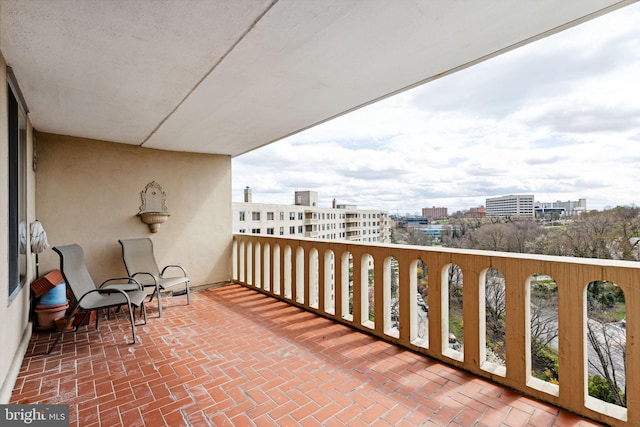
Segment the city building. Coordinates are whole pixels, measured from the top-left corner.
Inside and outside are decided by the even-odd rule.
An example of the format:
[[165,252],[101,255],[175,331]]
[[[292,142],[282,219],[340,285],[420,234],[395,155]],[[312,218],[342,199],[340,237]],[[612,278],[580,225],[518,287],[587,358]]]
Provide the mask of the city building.
[[390,243],[390,221],[387,211],[358,209],[356,205],[338,204],[334,200],[331,207],[327,208],[318,207],[318,193],[314,191],[295,191],[294,205],[253,203],[251,190],[248,186],[244,191],[244,203],[233,202],[233,233],[243,233],[314,238],[326,240],[345,240],[363,242],[373,242]]
[[533,219],[535,217],[534,202],[534,195],[509,195],[500,197],[488,198],[486,200],[486,217],[510,217],[529,218]]
[[465,212],[464,217],[467,218],[485,218],[486,216],[486,210],[484,206],[478,206],[480,207],[470,208],[468,212]]
[[434,206],[430,208],[422,208],[422,217],[427,218],[430,220],[434,220],[446,218],[448,217],[448,207],[436,207]]
[[569,217],[578,215],[587,211],[587,200],[583,198],[576,201],[567,201],[565,202],[561,201],[551,202],[535,202],[535,208],[536,214],[543,216],[548,213],[555,212],[560,215]]

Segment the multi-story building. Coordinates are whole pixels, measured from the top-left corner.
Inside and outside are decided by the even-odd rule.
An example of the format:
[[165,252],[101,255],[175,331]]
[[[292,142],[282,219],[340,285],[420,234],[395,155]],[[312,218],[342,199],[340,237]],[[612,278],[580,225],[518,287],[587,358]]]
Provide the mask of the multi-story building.
[[576,201],[568,201],[564,202],[560,201],[552,202],[535,202],[535,209],[536,213],[543,215],[548,212],[557,212],[561,215],[568,216],[576,216],[587,210],[587,203],[586,199],[582,198]]
[[534,202],[534,195],[508,195],[504,196],[491,198],[486,199],[486,217],[506,217],[535,218]]
[[233,202],[233,233],[242,233],[305,237],[329,240],[346,240],[364,242],[377,242],[386,243],[390,242],[390,225],[387,211],[358,209],[356,205],[336,204],[335,199],[330,208],[322,208],[318,206],[318,193],[314,191],[295,191],[295,204],[291,205],[256,203],[252,202],[250,189],[246,187],[244,195],[244,203]]
[[480,207],[470,208],[464,215],[465,218],[485,218],[486,216],[486,210],[484,206],[478,206]]
[[430,208],[422,208],[422,217],[424,217],[430,219],[440,219],[448,217],[448,208],[446,207],[436,207],[434,206]]

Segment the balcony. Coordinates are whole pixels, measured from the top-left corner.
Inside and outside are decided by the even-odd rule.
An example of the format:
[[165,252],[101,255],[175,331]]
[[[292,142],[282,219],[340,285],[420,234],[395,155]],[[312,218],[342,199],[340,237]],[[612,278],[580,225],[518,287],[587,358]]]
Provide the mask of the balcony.
[[362,229],[360,222],[354,221],[348,221],[346,224],[346,230],[349,231],[357,231]]
[[309,225],[318,224],[319,221],[317,217],[317,214],[312,212],[305,212],[304,221],[304,225]]
[[[90,8],[78,8],[75,2],[0,1],[0,103],[4,106],[0,121],[4,158],[2,196],[7,216],[0,234],[4,257],[1,302],[0,400],[27,403],[70,403],[73,425],[173,425],[232,424],[368,424],[375,419],[390,424],[456,423],[562,425],[579,423],[567,411],[613,425],[640,425],[640,384],[629,381],[626,409],[601,404],[585,396],[584,286],[590,279],[608,278],[623,287],[630,308],[627,320],[627,377],[638,378],[638,267],[634,264],[476,253],[232,235],[232,158],[385,98],[633,3],[629,0],[593,0],[558,4],[554,2],[409,2],[401,8],[386,2],[295,1],[259,2],[193,2],[186,8],[176,0],[159,9],[154,2],[124,2],[116,9],[108,2],[94,2]],[[119,324],[103,322],[99,332],[88,329],[66,337],[62,350],[46,358],[40,354],[51,336],[31,333],[29,283],[60,264],[52,250],[39,256],[19,249],[22,226],[38,220],[45,224],[51,244],[78,242],[86,250],[88,266],[96,283],[123,271],[117,238],[145,236],[149,229],[137,219],[140,191],[151,180],[162,183],[172,217],[153,238],[161,258],[186,263],[194,283],[207,284],[230,280],[233,243],[236,282],[246,284],[198,293],[192,306],[170,306],[164,319],[153,318],[140,332],[140,344],[127,346]],[[529,375],[527,332],[527,282],[532,272],[552,274],[560,285],[560,385],[540,382]],[[503,271],[507,286],[507,365],[494,367],[485,357],[481,279],[488,266]],[[464,272],[464,350],[458,353],[447,347],[444,269],[453,262]],[[426,262],[431,272],[428,319],[422,334],[414,302],[418,259]],[[399,269],[399,316],[393,321],[388,286],[395,262]],[[369,266],[364,260],[373,260],[373,288],[367,289]],[[359,240],[361,229],[355,226],[343,235]],[[344,212],[353,225],[361,219]]]
[[[626,297],[626,378],[639,378],[640,360],[634,338],[640,328],[638,310],[632,309],[640,297],[640,267],[638,263],[436,248],[320,241],[235,235],[233,254],[234,281],[314,313],[461,370],[494,382],[536,399],[611,425],[638,425],[640,421],[638,407],[640,388],[630,380],[626,385],[627,409],[588,396],[587,389],[586,287],[590,281],[607,280],[619,285]],[[537,379],[531,374],[530,283],[537,273],[554,277],[558,287],[558,384]],[[484,278],[489,268],[503,272],[506,297],[506,362],[504,366],[488,361],[486,348]],[[450,264],[459,266],[465,284],[463,298],[464,348],[460,352],[449,347],[447,274]],[[428,289],[428,319],[423,331],[419,331],[416,297],[417,285],[416,271],[419,261],[424,262],[430,271]],[[392,261],[397,264],[399,328],[395,328],[391,310],[391,279]]]
[[477,421],[481,425],[592,426],[597,424],[550,405],[525,397],[506,388],[400,346],[243,286],[233,284],[195,293],[190,306],[183,306],[184,298],[167,299],[163,318],[156,318],[155,303],[149,304],[149,323],[139,329],[139,343],[126,345],[127,313],[118,313],[116,319],[101,321],[99,332],[90,326],[64,336],[61,347],[48,356],[42,355],[54,336],[43,333],[33,335],[12,395],[12,403],[70,404],[70,426],[86,427],[112,425],[194,426],[215,425],[377,425],[470,425]]

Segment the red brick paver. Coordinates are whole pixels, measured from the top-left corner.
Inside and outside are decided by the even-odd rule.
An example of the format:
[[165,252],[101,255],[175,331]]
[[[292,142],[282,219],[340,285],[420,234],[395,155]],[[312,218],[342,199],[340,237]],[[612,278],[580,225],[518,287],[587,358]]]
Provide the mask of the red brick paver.
[[148,325],[137,327],[138,344],[126,345],[130,337],[125,313],[112,314],[111,320],[101,320],[98,332],[91,324],[65,336],[60,346],[49,356],[43,354],[53,339],[52,333],[34,333],[13,392],[12,403],[70,404],[71,426],[266,426],[289,425],[296,426],[391,425],[414,426],[462,425],[495,426],[594,426],[598,424],[519,395],[494,384],[402,348],[238,285],[229,285],[192,294],[192,305],[184,306],[184,296],[167,300],[163,317],[158,319],[155,303],[150,304]]

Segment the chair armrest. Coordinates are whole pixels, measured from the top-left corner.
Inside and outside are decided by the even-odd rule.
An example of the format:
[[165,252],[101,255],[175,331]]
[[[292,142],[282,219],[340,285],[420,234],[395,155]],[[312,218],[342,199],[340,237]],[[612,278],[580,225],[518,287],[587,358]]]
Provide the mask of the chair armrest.
[[[154,281],[154,285],[156,285],[158,284],[158,280],[157,276],[151,273],[147,272],[137,272],[130,277],[135,278],[140,275],[145,276],[149,276]],[[147,285],[145,286],[149,286],[151,285]]]
[[101,289],[98,288],[91,290],[82,295],[75,305],[80,306],[80,302],[88,295],[92,293],[97,292],[101,294],[107,294],[118,293],[122,294],[125,298],[128,304],[130,305],[130,299],[126,292],[120,289],[114,288],[107,288]]
[[[101,283],[98,289],[102,289],[103,287],[111,282],[115,281],[126,280],[127,282],[126,284],[134,284],[134,283],[138,286],[139,290],[143,290],[143,287],[141,283],[134,278],[132,277],[122,277],[120,278],[112,278],[108,279]],[[125,283],[117,283],[116,285],[120,284],[124,284]]]
[[180,265],[168,265],[164,267],[161,272],[161,277],[163,277],[166,270],[170,268],[177,268],[181,270],[184,277],[187,277],[187,275],[186,271],[184,267]]

